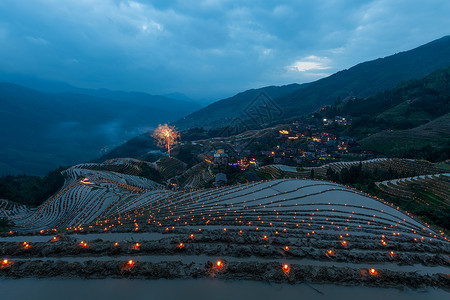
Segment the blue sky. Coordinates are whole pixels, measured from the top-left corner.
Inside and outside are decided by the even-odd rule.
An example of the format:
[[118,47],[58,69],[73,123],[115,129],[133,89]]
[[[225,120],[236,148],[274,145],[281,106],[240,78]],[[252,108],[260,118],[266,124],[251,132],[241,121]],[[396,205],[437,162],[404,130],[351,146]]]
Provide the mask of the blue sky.
[[181,92],[195,99],[217,100],[247,89],[273,85],[310,82],[359,63],[410,49],[450,33],[450,0],[389,0],[369,1],[349,0],[273,1],[157,0],[153,1],[85,0],[1,0],[0,5],[0,71],[33,76],[45,79],[63,81],[79,87],[145,91],[154,94]]

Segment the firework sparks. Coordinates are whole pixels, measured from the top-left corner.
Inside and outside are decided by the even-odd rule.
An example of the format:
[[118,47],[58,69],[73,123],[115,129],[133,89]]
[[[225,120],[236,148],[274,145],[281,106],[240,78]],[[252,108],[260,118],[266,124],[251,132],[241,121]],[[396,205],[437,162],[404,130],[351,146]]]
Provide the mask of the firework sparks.
[[160,124],[155,130],[152,135],[152,136],[156,139],[159,146],[167,148],[169,156],[170,158],[170,148],[180,137],[180,136],[179,132],[175,130],[175,126],[170,127],[166,124],[162,125]]

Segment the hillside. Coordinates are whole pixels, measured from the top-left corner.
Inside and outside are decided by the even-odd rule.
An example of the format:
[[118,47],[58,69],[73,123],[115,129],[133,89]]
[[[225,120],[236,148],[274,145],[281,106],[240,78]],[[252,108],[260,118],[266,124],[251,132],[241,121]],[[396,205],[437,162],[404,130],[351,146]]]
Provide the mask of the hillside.
[[0,111],[0,175],[11,174],[26,174],[43,175],[48,171],[62,165],[71,165],[79,162],[91,160],[99,156],[107,150],[161,123],[177,119],[196,109],[197,106],[187,102],[141,93],[116,92],[105,90],[85,90],[93,95],[70,93],[54,94],[44,93],[11,83],[0,83],[0,97],[2,104]]
[[[346,135],[359,138],[362,145],[376,150],[387,155],[415,157],[409,150],[431,146],[438,151],[445,151],[449,149],[450,139],[449,131],[450,117],[450,68],[443,68],[435,71],[422,79],[411,80],[400,84],[394,88],[367,98],[361,99],[357,98],[346,101],[339,101],[316,114],[316,118],[332,118],[338,114],[352,119],[352,125],[347,127],[331,126],[326,129],[340,135]],[[420,157],[434,161],[438,158],[431,157]]]
[[276,99],[284,95],[287,95],[299,89],[301,89],[307,86],[307,84],[300,85],[296,84],[289,84],[291,85],[279,86],[272,86],[248,90],[237,94],[231,97],[217,101],[173,123],[179,128],[184,129],[196,127],[218,128],[227,126],[234,118],[239,117],[249,118],[245,116],[246,110],[252,103],[259,94],[264,93],[273,99]]
[[81,167],[66,170],[67,182],[59,193],[34,210],[21,206],[13,206],[7,201],[0,202],[0,215],[16,223],[12,230],[0,237],[0,251],[5,258],[0,269],[0,276],[13,278],[30,277],[60,277],[101,278],[106,274],[115,278],[142,279],[169,278],[200,278],[247,279],[278,282],[300,283],[304,281],[321,284],[338,282],[342,284],[399,287],[449,286],[447,277],[449,246],[446,234],[421,222],[416,216],[398,209],[392,204],[342,185],[325,181],[286,179],[257,182],[220,188],[185,191],[166,190],[154,182],[135,176],[106,171],[85,169]]
[[[436,151],[436,152],[441,151],[447,153],[447,159],[450,154],[450,112],[426,124],[411,129],[377,133],[366,138],[360,141],[361,145],[369,147],[384,153],[392,153],[398,155],[404,155],[408,157],[416,151],[423,151],[424,147],[429,149],[431,152]],[[438,157],[435,159],[430,160],[442,160]],[[425,158],[431,159],[428,157],[422,157]]]
[[[343,70],[328,77],[305,85],[292,85],[278,88],[279,94],[269,92],[267,88],[263,89],[283,112],[272,116],[274,121],[280,121],[299,117],[312,112],[325,105],[334,103],[338,98],[344,99],[348,97],[366,97],[391,88],[404,81],[423,77],[437,69],[450,66],[450,35],[416,48],[390,56],[359,64],[347,70]],[[180,128],[205,127],[222,127],[228,125],[232,118],[237,117],[248,119],[245,113],[246,108],[251,105],[252,101],[261,90],[251,90],[214,103],[174,123]]]

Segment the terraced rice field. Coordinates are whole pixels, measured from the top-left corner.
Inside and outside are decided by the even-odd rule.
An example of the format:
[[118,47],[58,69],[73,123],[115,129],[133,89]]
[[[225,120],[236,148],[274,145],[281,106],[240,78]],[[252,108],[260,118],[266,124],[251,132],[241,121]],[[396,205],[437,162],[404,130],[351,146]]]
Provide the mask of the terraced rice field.
[[[372,170],[376,169],[381,170],[390,170],[395,171],[401,174],[421,175],[443,173],[446,171],[436,167],[431,163],[427,161],[415,160],[411,159],[393,158],[375,158],[377,159],[366,160],[361,162],[363,168],[366,168]],[[349,168],[353,166],[358,166],[361,161],[353,161],[351,162],[339,162],[327,164],[315,169],[316,174],[320,175],[325,177],[327,169],[330,168],[334,171],[339,173],[345,168]]]
[[433,202],[432,204],[450,206],[450,173],[441,173],[443,174],[424,175],[398,179],[379,182],[375,183],[381,190],[389,194],[408,199],[421,201],[425,203]]
[[292,178],[303,178],[310,177],[311,170],[313,169],[315,175],[326,179],[328,167],[329,168],[336,172],[339,173],[345,168],[349,169],[353,166],[359,166],[360,162],[363,168],[373,170],[377,169],[386,171],[390,169],[401,174],[422,175],[444,173],[446,170],[435,167],[430,162],[410,159],[390,158],[377,158],[363,161],[356,161],[336,162],[323,165],[323,166],[311,168],[305,168],[298,172],[295,167],[291,167],[283,165],[269,165],[258,168],[258,171],[269,174],[273,178],[291,177]]
[[205,186],[209,182],[214,180],[215,178],[210,169],[209,164],[205,162],[202,162],[196,165],[195,165],[186,171],[182,174],[174,177],[170,179],[170,182],[176,184],[180,187],[190,189],[197,189]]
[[360,284],[383,286],[428,286],[449,287],[450,246],[446,236],[399,208],[348,187],[324,181],[289,179],[272,180],[219,188],[177,191],[167,190],[152,182],[135,176],[112,172],[72,168],[66,171],[68,179],[63,189],[36,210],[18,210],[7,214],[16,224],[15,230],[0,239],[0,253],[7,261],[0,270],[0,276],[13,277],[39,276],[50,277],[54,276],[91,278],[120,277],[143,278],[196,278],[213,277],[231,279],[267,280],[277,282],[300,282]]

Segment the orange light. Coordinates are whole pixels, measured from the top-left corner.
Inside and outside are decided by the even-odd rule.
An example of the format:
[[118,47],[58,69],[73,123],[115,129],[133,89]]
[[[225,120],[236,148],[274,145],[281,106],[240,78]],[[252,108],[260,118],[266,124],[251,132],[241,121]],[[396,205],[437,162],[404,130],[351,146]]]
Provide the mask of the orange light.
[[179,243],[178,247],[181,248],[185,247],[184,246],[184,244],[183,243]]
[[126,263],[130,266],[133,266],[134,265],[134,261],[132,260],[130,260]]
[[55,236],[51,239],[54,241],[58,240],[57,239],[57,237]]
[[119,244],[120,243],[116,242],[115,241],[114,246],[118,246]]
[[285,251],[289,251],[289,247],[287,246],[285,246],[284,249]]
[[267,239],[267,235],[263,235],[265,236],[262,238],[266,240]]
[[222,268],[223,264],[221,260],[218,260],[216,263],[216,265],[218,269]]
[[7,265],[9,263],[8,259],[4,259],[2,262],[2,265]]
[[394,251],[390,251],[390,255],[393,256],[395,255]]
[[330,250],[327,250],[328,255],[333,256],[334,255],[334,251],[332,249],[328,249]]
[[194,234],[191,234],[190,237],[192,240],[194,238]]
[[289,265],[287,264],[283,264],[282,268],[284,273],[286,274],[289,273],[290,269]]
[[343,246],[347,246],[347,242],[344,240],[341,242]]
[[137,242],[135,245],[136,248],[139,248],[140,246],[139,242],[138,244]]
[[370,270],[369,268],[369,273],[372,275],[377,275],[377,271],[373,268],[371,268]]

